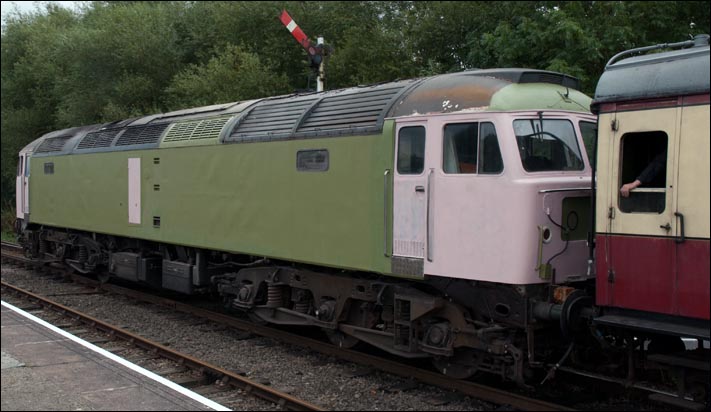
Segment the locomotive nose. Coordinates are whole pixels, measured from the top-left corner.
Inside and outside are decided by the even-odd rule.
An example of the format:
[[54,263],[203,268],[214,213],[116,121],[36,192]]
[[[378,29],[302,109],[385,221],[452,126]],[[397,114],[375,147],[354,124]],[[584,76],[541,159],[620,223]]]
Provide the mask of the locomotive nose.
[[587,239],[590,226],[589,221],[591,201],[589,188],[581,187],[579,188],[540,190],[543,197],[542,208],[538,220],[537,260],[536,269],[540,278],[544,280],[550,280],[555,275],[555,281],[573,280],[577,278],[583,278],[587,276],[587,270],[585,265],[581,263],[587,260]]

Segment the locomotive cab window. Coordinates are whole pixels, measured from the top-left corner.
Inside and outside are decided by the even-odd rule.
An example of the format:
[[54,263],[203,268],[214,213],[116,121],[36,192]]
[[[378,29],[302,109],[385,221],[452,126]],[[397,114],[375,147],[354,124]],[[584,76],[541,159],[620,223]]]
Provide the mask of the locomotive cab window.
[[513,124],[523,168],[528,172],[563,171],[581,171],[584,167],[581,153],[573,124],[569,120],[553,119],[537,119],[514,120]]
[[447,124],[444,129],[443,140],[443,171],[448,174],[497,174],[503,171],[503,164],[495,128],[492,123],[467,123]]
[[595,149],[595,142],[597,131],[597,124],[592,122],[585,121],[581,121],[579,124],[580,132],[581,132],[588,160],[590,165],[592,165],[592,159]]
[[425,128],[421,126],[404,127],[399,131],[398,142],[397,170],[400,175],[417,175],[422,173],[424,169],[425,143]]
[[629,196],[619,195],[619,209],[626,213],[661,213],[665,210],[666,194],[666,180],[667,148],[668,138],[667,134],[661,131],[629,133],[622,135],[620,147],[620,180],[617,187],[621,188],[624,184],[639,182],[636,187],[629,192]]

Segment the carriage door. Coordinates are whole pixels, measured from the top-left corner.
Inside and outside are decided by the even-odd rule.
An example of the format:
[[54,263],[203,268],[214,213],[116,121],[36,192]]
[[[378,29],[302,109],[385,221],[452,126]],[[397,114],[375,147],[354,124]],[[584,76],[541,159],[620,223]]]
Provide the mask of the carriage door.
[[393,273],[412,276],[423,276],[426,249],[427,199],[427,171],[425,167],[425,157],[426,123],[412,123],[400,124],[397,129],[396,144],[393,201],[393,246],[392,269]]
[[675,238],[676,300],[676,314],[688,317],[708,319],[710,311],[709,291],[710,287],[709,271],[710,259],[709,243],[710,219],[709,213],[710,205],[710,180],[709,159],[710,142],[708,135],[710,124],[708,103],[704,105],[683,105],[681,115],[676,179],[674,183],[676,198],[676,204],[674,209],[673,234]]
[[[678,129],[677,107],[652,110],[618,112],[613,126],[612,175],[610,181],[610,195],[611,203],[608,215],[608,231],[611,235],[606,248],[611,270],[607,275],[611,291],[611,305],[632,309],[671,313],[674,304],[673,300],[675,285],[673,265],[674,255],[674,176]],[[640,187],[631,191],[628,197],[621,196],[620,189],[623,184],[632,182],[638,179],[644,181]]]

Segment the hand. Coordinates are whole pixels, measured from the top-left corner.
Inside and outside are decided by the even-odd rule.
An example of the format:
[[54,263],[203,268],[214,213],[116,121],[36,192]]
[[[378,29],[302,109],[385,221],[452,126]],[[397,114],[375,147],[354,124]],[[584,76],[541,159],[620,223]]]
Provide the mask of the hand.
[[625,184],[621,187],[620,192],[623,197],[629,197],[630,191],[636,188],[641,185],[641,183],[638,179],[633,182]]

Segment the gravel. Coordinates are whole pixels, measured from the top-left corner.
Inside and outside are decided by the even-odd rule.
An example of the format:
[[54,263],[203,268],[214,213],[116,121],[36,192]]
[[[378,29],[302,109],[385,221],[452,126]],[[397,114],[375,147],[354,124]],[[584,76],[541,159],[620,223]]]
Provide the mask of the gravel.
[[[180,316],[168,309],[133,301],[129,298],[112,294],[94,295],[60,295],[68,292],[86,290],[83,286],[70,283],[62,283],[52,276],[34,274],[27,270],[2,266],[2,279],[12,284],[42,295],[55,294],[51,299],[165,345],[175,350],[206,361],[212,364],[237,373],[243,373],[246,377],[330,410],[434,410],[439,411],[462,410],[491,410],[497,407],[486,402],[375,370],[370,370],[355,364],[266,338],[252,335],[248,336],[242,331],[230,329],[212,322],[205,322],[190,316]],[[278,406],[250,397],[223,402],[225,406],[238,410],[279,410]]]

